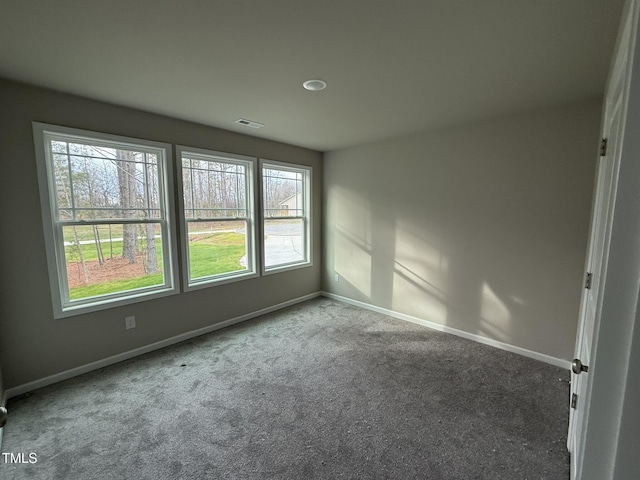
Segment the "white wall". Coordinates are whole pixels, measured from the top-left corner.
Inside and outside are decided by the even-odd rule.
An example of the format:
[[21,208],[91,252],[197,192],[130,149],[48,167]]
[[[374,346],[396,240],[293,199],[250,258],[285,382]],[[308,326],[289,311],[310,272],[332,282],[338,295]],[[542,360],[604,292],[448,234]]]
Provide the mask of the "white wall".
[[[0,350],[6,390],[30,382],[157,342],[320,291],[321,201],[322,162],[319,152],[208,127],[179,120],[23,85],[0,79],[0,161],[3,168],[0,178],[0,266]],[[126,136],[308,165],[314,167],[314,245],[318,246],[312,267],[257,278],[54,321],[47,272],[31,121],[36,121]],[[124,317],[136,315],[137,328],[125,331]]]
[[601,98],[574,105],[538,111],[439,131],[430,132],[325,154],[324,209],[325,244],[323,285],[325,291],[561,359],[573,356],[599,134]]

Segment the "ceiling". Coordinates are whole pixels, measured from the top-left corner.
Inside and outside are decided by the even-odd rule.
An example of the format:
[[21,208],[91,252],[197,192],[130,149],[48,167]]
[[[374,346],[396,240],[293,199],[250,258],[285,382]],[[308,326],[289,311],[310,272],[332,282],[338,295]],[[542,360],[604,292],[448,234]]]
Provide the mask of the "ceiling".
[[[387,138],[586,99],[603,93],[624,0],[163,0],[0,0],[0,76],[36,85],[322,151],[335,150]],[[329,84],[325,91],[309,92],[302,88],[303,80],[321,78]],[[234,124],[241,117],[266,125],[258,130]]]

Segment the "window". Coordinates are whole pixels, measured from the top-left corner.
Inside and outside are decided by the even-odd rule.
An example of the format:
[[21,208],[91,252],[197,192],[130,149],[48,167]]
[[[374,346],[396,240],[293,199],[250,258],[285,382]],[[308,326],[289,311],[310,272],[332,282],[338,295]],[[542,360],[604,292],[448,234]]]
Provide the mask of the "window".
[[194,288],[215,282],[220,283],[256,275],[254,221],[254,159],[240,156],[183,147],[177,147],[180,164],[182,192],[181,207],[184,217],[183,258],[187,259],[183,267],[188,283],[186,288]]
[[176,293],[178,284],[173,265],[176,243],[172,235],[172,207],[170,157],[170,145],[42,124],[34,122],[34,131],[50,279],[54,306],[54,315],[58,318],[149,298]]
[[263,241],[263,269],[265,273],[303,266],[311,265],[311,220],[310,216],[312,168],[262,160]]
[[[178,293],[180,281],[177,265],[178,229],[181,234],[182,281],[185,291],[305,266],[312,265],[311,204],[311,167],[261,160],[249,157],[187,147],[176,146],[179,195],[174,192],[171,145],[162,143],[86,131],[34,122],[33,126],[49,274],[55,319]],[[177,227],[174,214],[178,211],[183,229]]]

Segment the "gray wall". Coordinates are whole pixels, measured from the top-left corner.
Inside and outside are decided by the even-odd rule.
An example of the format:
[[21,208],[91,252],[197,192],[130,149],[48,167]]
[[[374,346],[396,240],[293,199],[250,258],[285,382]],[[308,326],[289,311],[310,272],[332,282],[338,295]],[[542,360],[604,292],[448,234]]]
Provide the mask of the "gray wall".
[[[321,186],[322,172],[321,153],[143,112],[26,86],[0,79],[0,160],[3,167],[0,183],[0,216],[2,228],[0,241],[0,346],[5,388],[10,388],[63,371],[264,308],[320,290],[321,240]],[[102,132],[259,157],[314,166],[314,242],[316,249],[313,266],[274,275],[233,283],[60,320],[53,319],[41,217],[31,121],[37,121]],[[124,317],[136,315],[137,328],[125,332]]]
[[[640,478],[640,437],[640,413],[637,408],[640,403],[640,376],[637,372],[637,367],[640,363],[640,309],[640,298],[636,298],[636,311],[633,323],[633,333],[629,359],[626,364],[627,369],[626,378],[623,377],[625,393],[620,416],[620,432],[616,443],[615,478],[625,479]],[[585,479],[592,478],[596,480],[597,476],[590,477],[585,473]],[[608,411],[604,416],[612,415]]]
[[598,142],[602,100],[598,98],[580,104],[544,110],[332,152],[325,155],[324,200],[325,220],[323,290],[558,358],[570,359],[574,350]]

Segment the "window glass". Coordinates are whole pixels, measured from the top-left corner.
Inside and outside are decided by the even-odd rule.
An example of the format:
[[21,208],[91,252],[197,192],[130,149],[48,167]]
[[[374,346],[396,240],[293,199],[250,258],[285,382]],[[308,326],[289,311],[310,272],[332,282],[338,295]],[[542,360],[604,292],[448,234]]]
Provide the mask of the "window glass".
[[253,193],[253,159],[233,155],[179,147],[181,162],[182,200],[185,229],[184,252],[186,259],[186,275],[189,287],[201,286],[213,282],[228,281],[256,274],[254,248]]
[[49,255],[50,275],[57,316],[90,309],[123,300],[131,300],[148,294],[174,292],[176,283],[172,273],[172,265],[166,170],[167,148],[159,144],[41,124],[33,124],[36,136],[43,204]]
[[264,238],[263,243],[264,259],[263,263],[265,272],[311,264],[310,205],[311,168],[280,163],[263,161],[262,168],[263,214],[263,228]]

